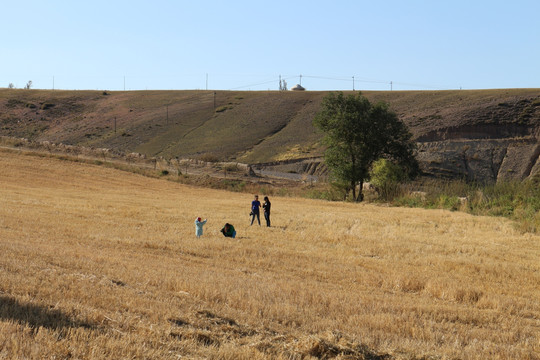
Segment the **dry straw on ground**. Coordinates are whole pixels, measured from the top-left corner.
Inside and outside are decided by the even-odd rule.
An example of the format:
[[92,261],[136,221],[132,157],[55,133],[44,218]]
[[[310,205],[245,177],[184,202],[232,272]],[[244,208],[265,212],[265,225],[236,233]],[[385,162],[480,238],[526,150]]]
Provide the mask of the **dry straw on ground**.
[[[407,359],[537,359],[540,351],[540,236],[516,233],[508,220],[446,212],[282,198],[273,198],[273,228],[248,226],[250,196],[186,186],[104,168],[1,151],[0,164],[0,358],[132,358],[307,359],[311,358],[364,359],[402,358]],[[223,238],[218,231],[225,222],[232,222],[238,230],[238,239]],[[209,218],[201,240],[195,239],[194,217]]]

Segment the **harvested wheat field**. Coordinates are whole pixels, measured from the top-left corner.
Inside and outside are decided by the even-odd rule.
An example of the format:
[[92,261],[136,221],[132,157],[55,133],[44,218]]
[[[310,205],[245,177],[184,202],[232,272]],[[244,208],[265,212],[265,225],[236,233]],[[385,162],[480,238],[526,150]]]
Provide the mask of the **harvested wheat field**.
[[[248,217],[251,195],[197,188],[91,165],[0,150],[0,358],[161,359],[539,359],[540,347],[540,236],[516,232],[511,222],[499,218],[475,217],[461,213],[273,197],[273,228],[249,226]],[[225,238],[218,232],[225,221],[234,224],[239,236],[235,239]],[[202,239],[196,240],[194,221],[197,215],[208,219]]]

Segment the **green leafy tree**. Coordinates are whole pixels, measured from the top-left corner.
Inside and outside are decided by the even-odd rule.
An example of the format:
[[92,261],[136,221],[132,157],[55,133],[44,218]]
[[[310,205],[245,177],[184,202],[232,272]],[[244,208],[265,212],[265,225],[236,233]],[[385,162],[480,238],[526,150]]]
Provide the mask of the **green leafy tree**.
[[347,195],[351,190],[354,201],[363,201],[362,187],[364,182],[369,180],[372,163],[381,158],[386,158],[401,166],[409,178],[415,176],[419,170],[418,164],[414,156],[415,144],[412,140],[412,136],[406,126],[389,107],[386,103],[381,102],[374,105],[361,94],[345,96],[342,92],[328,94],[323,100],[320,112],[314,117],[314,126],[326,133],[323,140],[327,148],[325,152],[325,161],[335,179],[348,184]]

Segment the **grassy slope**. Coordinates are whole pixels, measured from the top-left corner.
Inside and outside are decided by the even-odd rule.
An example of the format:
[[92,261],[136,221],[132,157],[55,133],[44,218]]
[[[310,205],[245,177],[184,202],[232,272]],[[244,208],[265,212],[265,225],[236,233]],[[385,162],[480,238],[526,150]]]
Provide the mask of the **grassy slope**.
[[[96,91],[75,91],[15,90],[1,89],[0,94],[0,135],[14,136],[89,146],[115,148],[168,157],[181,156],[195,156],[202,153],[210,153],[224,159],[238,159],[245,162],[261,162],[292,157],[307,157],[320,155],[319,137],[310,123],[320,104],[325,92],[240,92],[218,91],[214,97],[214,91],[156,91],[110,92],[108,96]],[[417,137],[435,130],[476,124],[519,124],[537,129],[540,118],[540,89],[511,89],[505,90],[452,91],[365,92],[370,100],[390,102],[391,106],[410,127]],[[117,132],[113,133],[115,117],[117,121]],[[48,108],[44,104],[55,105]]]
[[[377,359],[374,354],[388,353],[402,358],[533,359],[539,354],[540,282],[540,237],[516,233],[509,221],[434,210],[406,209],[273,197],[273,228],[248,227],[247,207],[251,197],[239,194],[184,186],[99,167],[2,151],[0,158],[0,310],[0,358],[178,358],[231,358],[238,359],[331,357],[338,354]],[[223,239],[217,231],[226,220],[235,224],[239,239]],[[209,218],[202,240],[195,241],[193,220],[197,215]]]

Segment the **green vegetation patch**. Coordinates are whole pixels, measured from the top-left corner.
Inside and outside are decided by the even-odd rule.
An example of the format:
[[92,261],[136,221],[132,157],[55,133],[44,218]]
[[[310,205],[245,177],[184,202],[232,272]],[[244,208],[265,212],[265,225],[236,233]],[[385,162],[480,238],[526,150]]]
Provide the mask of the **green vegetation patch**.
[[522,182],[516,181],[486,185],[466,183],[462,181],[434,181],[424,185],[422,191],[403,191],[392,200],[392,204],[400,206],[419,207],[434,209],[445,209],[453,211],[463,211],[474,215],[499,216],[515,220],[520,230],[526,232],[540,232],[540,188],[534,179]]

